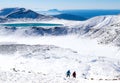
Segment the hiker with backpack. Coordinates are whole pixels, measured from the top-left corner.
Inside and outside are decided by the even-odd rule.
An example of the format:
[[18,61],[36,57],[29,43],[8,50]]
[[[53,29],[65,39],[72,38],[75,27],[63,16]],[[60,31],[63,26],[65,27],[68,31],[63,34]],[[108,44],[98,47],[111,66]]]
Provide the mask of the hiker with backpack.
[[71,73],[69,69],[66,73],[66,77],[70,77]]
[[[71,73],[69,69],[66,73],[66,77],[70,77]],[[72,77],[75,78],[76,78],[76,72],[75,70],[72,74]]]

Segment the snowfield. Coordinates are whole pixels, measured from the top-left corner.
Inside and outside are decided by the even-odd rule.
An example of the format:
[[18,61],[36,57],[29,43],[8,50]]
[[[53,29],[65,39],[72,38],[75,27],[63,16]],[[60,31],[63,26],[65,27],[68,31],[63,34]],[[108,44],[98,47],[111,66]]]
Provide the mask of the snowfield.
[[[81,83],[79,82],[86,83],[104,83],[113,82],[117,83],[119,82],[120,74],[120,65],[119,52],[119,48],[115,47],[111,45],[101,45],[97,44],[96,40],[92,40],[78,37],[74,36],[70,35],[72,36],[60,36],[56,37],[52,36],[48,37],[24,37],[18,38],[16,41],[16,37],[1,37],[0,52],[0,81],[3,83],[19,83],[23,82],[28,83]],[[77,78],[75,79],[71,77],[67,79],[65,74],[68,69],[72,70],[71,71],[71,72],[76,71],[77,73]]]

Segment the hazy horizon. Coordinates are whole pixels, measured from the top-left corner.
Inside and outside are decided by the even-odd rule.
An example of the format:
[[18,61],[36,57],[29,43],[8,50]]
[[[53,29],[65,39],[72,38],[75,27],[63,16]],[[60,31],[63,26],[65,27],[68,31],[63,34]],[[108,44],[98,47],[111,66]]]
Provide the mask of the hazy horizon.
[[120,9],[60,9],[55,8],[49,9],[41,9],[39,8],[35,9],[23,7],[2,7],[4,8],[0,8],[0,10],[6,8],[21,8],[30,9],[36,11],[43,11],[54,10],[55,9],[60,11],[64,11],[65,10],[65,11],[70,10],[89,10],[87,11],[92,10],[120,10]]
[[50,0],[52,1],[48,0],[40,0],[42,1],[38,0],[18,0],[20,1],[16,0],[11,0],[13,1],[9,0],[0,0],[1,4],[0,2],[0,9],[5,8],[17,7],[21,7],[29,9],[38,10],[47,10],[52,9],[67,10],[81,10],[79,9],[85,10],[89,10],[87,9],[91,10],[95,10],[93,9],[98,10],[107,10],[105,9],[110,10],[114,10],[112,9],[119,10],[120,8],[120,1],[116,0],[112,1],[114,0],[97,0],[99,1],[93,0],[83,0],[85,1],[81,0]]

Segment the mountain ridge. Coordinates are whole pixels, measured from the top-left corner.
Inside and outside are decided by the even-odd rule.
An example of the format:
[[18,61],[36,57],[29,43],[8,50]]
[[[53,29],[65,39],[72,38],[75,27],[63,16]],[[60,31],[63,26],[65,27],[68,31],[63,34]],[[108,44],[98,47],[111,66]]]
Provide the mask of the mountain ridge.
[[43,15],[29,9],[21,8],[5,8],[1,10],[0,11],[0,17],[5,19],[13,21],[14,20],[10,20],[12,19],[16,20],[21,19],[27,19],[25,20],[30,19],[42,19],[40,20],[44,19],[48,20],[46,19],[54,19],[54,17],[50,16]]

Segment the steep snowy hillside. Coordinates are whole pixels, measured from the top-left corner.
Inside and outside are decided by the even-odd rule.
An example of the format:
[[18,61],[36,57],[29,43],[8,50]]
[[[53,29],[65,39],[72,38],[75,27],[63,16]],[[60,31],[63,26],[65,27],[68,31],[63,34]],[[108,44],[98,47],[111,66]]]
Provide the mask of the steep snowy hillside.
[[101,21],[97,21],[100,22],[91,28],[89,28],[88,33],[86,35],[92,38],[98,38],[99,42],[102,43],[106,44],[111,43],[115,43],[116,45],[120,45],[119,41],[120,41],[119,39],[120,37],[119,38],[120,32],[120,25],[119,27],[120,19],[120,15],[115,15],[117,16],[106,16],[104,17],[104,16],[100,18],[103,18]]
[[[101,80],[109,80],[109,82],[113,80],[119,80],[120,76],[119,61],[118,59],[113,59],[104,57],[100,57],[85,55],[81,55],[75,51],[72,51],[72,50],[49,45],[34,45],[16,44],[4,44],[0,45],[0,82],[5,83],[5,82],[14,83],[19,83],[23,82],[28,83],[34,82],[35,83],[79,83],[82,81],[85,83],[89,82],[88,83],[92,80],[96,80],[98,82]],[[71,72],[76,71],[77,73],[77,78],[75,79],[71,77],[70,78],[66,78],[66,72],[69,68],[71,71]],[[4,66],[3,64],[4,62]]]

